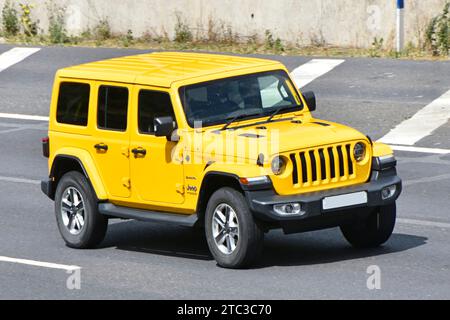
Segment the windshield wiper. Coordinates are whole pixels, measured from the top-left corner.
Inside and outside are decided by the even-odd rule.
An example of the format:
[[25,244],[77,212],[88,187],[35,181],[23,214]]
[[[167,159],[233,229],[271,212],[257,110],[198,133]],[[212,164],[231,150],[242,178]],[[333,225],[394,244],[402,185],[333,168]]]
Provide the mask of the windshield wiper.
[[256,115],[258,114],[256,113],[248,113],[250,114],[245,113],[244,114],[240,114],[233,117],[227,118],[227,122],[225,124],[221,129],[221,131],[225,130],[234,122],[238,120],[242,119]]
[[271,114],[267,120],[267,122],[271,122],[275,116],[279,114],[282,110],[288,109],[292,109],[297,108],[302,106],[300,105],[294,105],[296,106],[284,107],[286,106],[282,107],[281,107],[277,109]]
[[[260,115],[260,116],[264,116],[261,112],[257,112],[255,113],[246,113],[237,115],[226,119],[227,121],[223,127],[222,126],[221,131],[225,130],[234,122],[248,117]],[[273,117],[274,117],[282,111],[288,109],[292,109],[301,107],[301,105],[294,105],[296,106],[292,106],[286,107],[286,106],[276,109],[269,117],[266,122],[268,122],[272,121]]]
[[283,107],[279,107],[281,108],[276,109],[270,116],[267,120],[267,122],[271,122],[274,117],[285,108]]

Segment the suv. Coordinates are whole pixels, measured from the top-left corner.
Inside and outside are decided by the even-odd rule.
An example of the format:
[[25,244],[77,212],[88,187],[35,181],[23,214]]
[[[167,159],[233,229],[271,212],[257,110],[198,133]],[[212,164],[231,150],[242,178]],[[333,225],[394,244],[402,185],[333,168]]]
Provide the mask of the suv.
[[158,52],[89,63],[60,70],[56,74],[51,105],[48,137],[43,139],[43,153],[49,160],[49,178],[41,183],[42,191],[54,201],[56,218],[60,233],[69,247],[78,248],[96,247],[104,238],[110,218],[132,219],[204,227],[208,245],[212,255],[221,267],[239,268],[251,265],[262,251],[264,233],[280,227],[286,234],[340,226],[345,238],[355,247],[374,247],[385,243],[393,232],[396,216],[395,202],[401,191],[401,181],[396,172],[396,161],[390,147],[377,142],[349,127],[311,117],[317,103],[312,92],[302,93],[296,88],[285,66],[278,62],[269,60],[210,54]]

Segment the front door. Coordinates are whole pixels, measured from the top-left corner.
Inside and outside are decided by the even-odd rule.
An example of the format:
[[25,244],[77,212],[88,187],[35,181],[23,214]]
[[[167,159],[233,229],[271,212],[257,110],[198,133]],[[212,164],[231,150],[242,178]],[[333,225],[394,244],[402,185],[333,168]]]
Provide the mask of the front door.
[[175,119],[174,113],[171,101],[170,95],[167,91],[154,90],[144,87],[136,87],[133,106],[138,109],[133,111],[133,127],[130,136],[130,153],[131,175],[132,191],[134,196],[138,197],[143,203],[160,205],[169,204],[180,204],[184,202],[183,170],[182,155],[175,154],[177,142],[168,141],[166,137],[156,137],[154,134],[153,121],[155,117],[171,116]]
[[131,86],[111,85],[101,83],[97,87],[97,99],[94,99],[96,107],[96,121],[95,128],[90,148],[103,182],[111,198],[128,198],[130,195],[130,174],[129,151],[129,130],[128,112],[129,98],[131,95]]

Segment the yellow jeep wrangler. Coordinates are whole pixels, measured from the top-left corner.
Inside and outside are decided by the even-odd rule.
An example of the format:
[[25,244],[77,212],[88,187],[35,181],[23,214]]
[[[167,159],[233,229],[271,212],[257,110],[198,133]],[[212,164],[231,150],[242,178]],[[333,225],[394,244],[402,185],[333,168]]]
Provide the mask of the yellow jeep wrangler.
[[280,227],[287,234],[339,226],[348,242],[357,247],[371,247],[383,244],[392,234],[396,217],[395,201],[401,192],[401,181],[396,172],[396,161],[390,147],[377,142],[349,127],[313,118],[311,113],[317,107],[313,92],[302,93],[296,88],[285,66],[276,61],[220,55],[188,53],[151,53],[84,64],[59,70],[56,75],[51,103],[48,137],[43,139],[43,153],[49,160],[49,178],[42,182],[42,191],[54,201],[56,218],[60,233],[69,247],[86,248],[97,246],[104,238],[110,218],[132,219],[204,227],[209,250],[220,266],[234,268],[249,266],[262,251],[264,233]]

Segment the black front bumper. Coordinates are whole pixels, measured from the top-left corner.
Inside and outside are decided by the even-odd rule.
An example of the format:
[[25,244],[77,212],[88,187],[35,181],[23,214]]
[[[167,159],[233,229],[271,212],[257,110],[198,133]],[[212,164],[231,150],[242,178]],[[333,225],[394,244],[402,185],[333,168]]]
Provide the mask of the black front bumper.
[[[397,176],[395,167],[382,171],[373,171],[369,182],[363,184],[342,188],[334,189],[318,192],[288,196],[281,196],[276,194],[274,190],[246,191],[245,193],[250,208],[256,219],[271,227],[281,227],[285,233],[291,233],[307,231],[338,226],[356,219],[362,219],[369,215],[372,208],[391,204],[397,199],[401,192],[402,186],[401,179]],[[335,209],[324,210],[322,205],[324,197],[329,197],[360,192],[362,191],[367,192],[367,203],[337,208]],[[284,203],[300,203],[302,208],[302,215],[281,215],[275,212],[273,208],[274,205]],[[392,185],[396,186],[395,194],[387,200],[382,199],[381,192],[384,188]]]

